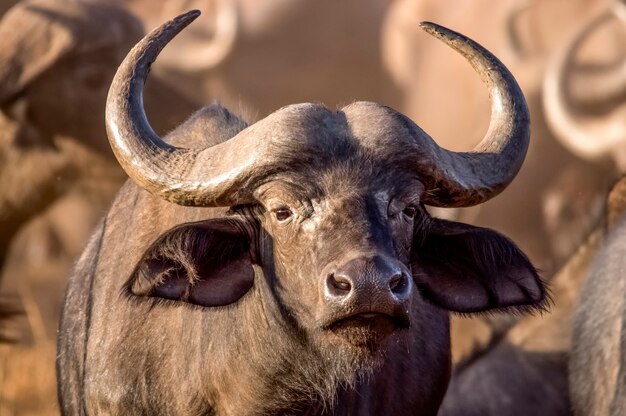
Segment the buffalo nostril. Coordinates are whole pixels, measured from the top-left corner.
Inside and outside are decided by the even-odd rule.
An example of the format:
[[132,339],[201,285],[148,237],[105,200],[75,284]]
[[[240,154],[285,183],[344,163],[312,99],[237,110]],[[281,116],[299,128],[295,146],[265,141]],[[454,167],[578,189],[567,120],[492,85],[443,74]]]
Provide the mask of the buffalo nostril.
[[337,296],[344,296],[351,292],[352,284],[350,280],[344,276],[332,274],[329,274],[327,281],[327,286],[331,293]]
[[392,292],[396,293],[403,292],[406,287],[407,283],[407,280],[404,274],[400,273],[395,275],[391,278],[389,282],[389,286]]

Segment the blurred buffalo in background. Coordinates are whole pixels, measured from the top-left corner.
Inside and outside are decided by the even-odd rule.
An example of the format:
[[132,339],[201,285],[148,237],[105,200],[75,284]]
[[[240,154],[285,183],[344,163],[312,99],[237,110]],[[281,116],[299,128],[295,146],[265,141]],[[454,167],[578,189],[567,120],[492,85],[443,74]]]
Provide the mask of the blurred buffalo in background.
[[[589,268],[573,319],[569,366],[569,390],[574,414],[578,416],[623,415],[626,411],[626,325],[626,277],[624,273],[626,253],[626,213],[626,178],[623,177],[613,188],[609,197],[606,232]],[[608,54],[602,62],[591,65],[587,62],[588,56],[598,49],[596,42],[610,27],[620,29],[623,41],[626,16],[626,3],[619,1],[592,17],[589,24],[574,33],[552,60],[545,82],[544,104],[548,121],[562,143],[574,153],[591,160],[613,160],[622,174],[626,172],[626,59],[624,42],[617,42],[617,47],[621,47],[621,54]],[[589,88],[575,88],[581,78]],[[609,45],[600,49],[606,51]]]
[[[71,0],[35,0],[21,2],[6,12],[0,21],[0,264],[3,290],[18,294],[27,319],[27,325],[20,325],[7,335],[21,341],[18,347],[1,346],[8,351],[3,356],[0,413],[11,414],[13,406],[29,412],[41,405],[42,411],[50,412],[54,403],[53,376],[54,340],[65,278],[70,266],[98,219],[125,178],[110,152],[103,126],[104,103],[109,86],[117,67],[129,49],[144,34],[141,22],[118,3]],[[190,101],[155,79],[146,100],[151,109],[159,130],[170,129],[194,107]]]
[[[626,99],[626,2],[616,0],[611,6],[592,16],[589,23],[572,34],[550,61],[544,84],[544,107],[548,123],[557,138],[567,149],[585,159],[600,160],[613,159],[620,172],[626,172],[626,120],[624,116]],[[589,56],[600,55],[601,60],[589,61]]]

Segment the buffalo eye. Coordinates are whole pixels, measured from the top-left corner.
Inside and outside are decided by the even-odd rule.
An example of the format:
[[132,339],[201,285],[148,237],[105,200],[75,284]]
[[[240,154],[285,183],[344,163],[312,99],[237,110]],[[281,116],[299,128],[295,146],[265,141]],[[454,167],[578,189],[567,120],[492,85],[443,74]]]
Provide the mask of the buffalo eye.
[[402,212],[404,215],[411,219],[415,217],[417,213],[417,208],[413,206],[407,206]]
[[289,208],[284,207],[280,208],[279,208],[274,211],[274,214],[277,220],[281,222],[286,220],[290,218],[292,216],[292,212]]

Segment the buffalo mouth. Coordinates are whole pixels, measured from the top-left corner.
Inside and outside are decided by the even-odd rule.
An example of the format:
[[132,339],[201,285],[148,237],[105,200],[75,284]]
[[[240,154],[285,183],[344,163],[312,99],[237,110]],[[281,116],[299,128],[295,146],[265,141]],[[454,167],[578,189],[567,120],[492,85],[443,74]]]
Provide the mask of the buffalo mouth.
[[342,317],[334,320],[322,328],[354,346],[374,349],[381,344],[390,335],[398,330],[408,328],[410,324],[408,316],[403,314],[395,315],[390,315],[385,313],[373,312],[361,312]]

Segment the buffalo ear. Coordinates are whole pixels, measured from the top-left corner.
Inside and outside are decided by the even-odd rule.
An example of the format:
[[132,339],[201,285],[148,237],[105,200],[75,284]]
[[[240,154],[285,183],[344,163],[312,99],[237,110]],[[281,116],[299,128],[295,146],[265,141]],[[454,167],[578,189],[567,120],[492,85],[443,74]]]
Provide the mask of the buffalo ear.
[[492,230],[439,219],[431,219],[423,229],[416,230],[411,253],[411,264],[415,281],[423,296],[433,303],[448,310],[464,313],[476,312],[513,307],[544,308],[547,301],[546,289],[536,270],[527,257],[514,243],[504,236]]
[[215,219],[182,225],[168,231],[156,240],[142,257],[128,286],[131,293],[138,296],[148,296],[184,302],[206,307],[227,305],[237,301],[248,292],[253,285],[254,279],[250,249],[250,240],[242,225],[236,219]]

